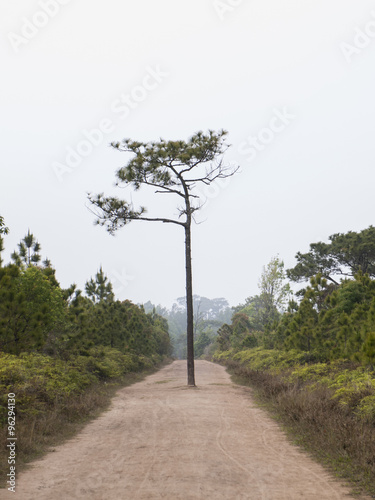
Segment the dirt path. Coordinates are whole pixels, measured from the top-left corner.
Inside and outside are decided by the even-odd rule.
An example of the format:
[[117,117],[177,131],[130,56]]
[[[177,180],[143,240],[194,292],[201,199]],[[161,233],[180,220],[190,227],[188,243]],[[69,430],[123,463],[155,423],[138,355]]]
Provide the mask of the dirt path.
[[251,389],[233,385],[223,367],[203,361],[196,362],[196,377],[198,388],[186,388],[186,362],[176,361],[144,381],[118,391],[109,411],[88,425],[76,438],[57,448],[18,477],[16,495],[1,490],[0,498],[27,500],[65,500],[72,499],[105,500],[168,499],[240,500],[245,499],[258,500],[331,500],[349,498],[349,490],[337,483],[320,467],[288,442],[275,423],[251,401]]

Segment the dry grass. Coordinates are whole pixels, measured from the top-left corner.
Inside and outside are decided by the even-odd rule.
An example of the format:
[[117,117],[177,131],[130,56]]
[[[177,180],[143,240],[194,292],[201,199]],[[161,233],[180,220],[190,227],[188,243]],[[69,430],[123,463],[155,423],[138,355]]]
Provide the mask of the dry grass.
[[339,404],[336,400],[332,399],[333,391],[327,388],[321,387],[315,390],[308,390],[304,385],[287,383],[279,376],[264,372],[253,371],[248,367],[240,366],[237,362],[229,361],[229,370],[234,376],[235,381],[255,388],[258,401],[262,403],[283,426],[288,433],[293,442],[301,446],[310,453],[339,477],[348,480],[352,486],[355,493],[366,493],[375,497],[375,425],[360,420],[354,416],[350,409]]

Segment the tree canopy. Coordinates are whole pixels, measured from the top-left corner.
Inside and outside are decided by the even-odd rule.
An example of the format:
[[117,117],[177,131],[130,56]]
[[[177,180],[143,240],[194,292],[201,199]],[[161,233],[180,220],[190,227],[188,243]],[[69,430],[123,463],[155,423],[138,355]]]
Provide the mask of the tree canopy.
[[113,301],[114,299],[113,287],[107,276],[104,273],[102,267],[100,267],[99,271],[96,273],[95,280],[92,278],[86,282],[85,286],[85,290],[87,295],[94,303],[109,302]]
[[[122,142],[113,142],[112,147],[121,152],[133,153],[134,157],[123,167],[116,172],[116,186],[123,186],[130,185],[137,191],[143,186],[149,186],[156,189],[155,193],[164,194],[175,194],[185,202],[184,206],[179,208],[179,217],[175,219],[164,217],[146,217],[147,210],[145,207],[134,208],[133,203],[114,197],[107,197],[103,194],[93,195],[89,194],[89,200],[98,210],[95,214],[97,218],[96,223],[105,227],[112,235],[116,230],[134,220],[153,221],[176,224],[183,226],[189,224],[194,213],[201,208],[199,196],[194,193],[194,188],[200,183],[208,185],[217,179],[232,176],[237,169],[223,165],[222,157],[229,146],[225,142],[227,132],[222,130],[218,132],[210,131],[206,134],[199,132],[194,135],[187,141],[168,141],[161,139],[156,142],[145,143],[125,138]],[[218,159],[216,164],[211,163]]]
[[287,270],[287,275],[290,280],[297,282],[307,281],[312,277],[320,274],[325,278],[336,285],[341,277],[353,277],[360,271],[369,274],[370,277],[375,277],[375,228],[372,226],[359,232],[350,231],[346,233],[337,233],[330,236],[329,239],[330,243],[319,242],[310,244],[310,251],[304,254],[299,251],[296,255],[297,263],[295,267]]
[[[101,266],[95,277],[87,281],[86,287],[87,297],[83,296],[75,284],[64,290],[55,277],[55,272],[50,263],[47,267],[38,265],[40,258],[32,258],[40,249],[40,245],[29,231],[27,239],[19,244],[20,252],[16,260],[17,264],[9,264],[0,268],[0,351],[16,355],[29,352],[37,352],[64,359],[68,359],[72,356],[88,355],[91,349],[100,346],[116,349],[122,353],[137,356],[163,356],[172,354],[167,322],[157,315],[147,315],[143,309],[127,300],[116,302],[111,285]],[[5,234],[5,225],[0,228]]]
[[19,266],[24,265],[28,266],[39,263],[41,259],[40,250],[41,250],[41,246],[29,229],[28,232],[18,245],[18,252],[14,251],[11,256],[11,257],[15,264]]

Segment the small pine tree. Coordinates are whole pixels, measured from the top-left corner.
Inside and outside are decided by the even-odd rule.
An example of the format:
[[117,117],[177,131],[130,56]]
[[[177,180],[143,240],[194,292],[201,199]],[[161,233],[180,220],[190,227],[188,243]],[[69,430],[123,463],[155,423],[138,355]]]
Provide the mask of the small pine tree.
[[114,300],[114,296],[113,289],[112,285],[108,278],[104,273],[101,266],[99,271],[96,273],[95,280],[92,278],[86,282],[85,286],[86,294],[94,303],[111,302]]
[[27,235],[23,239],[18,245],[18,252],[14,251],[11,256],[11,257],[14,262],[18,267],[34,265],[41,261],[41,257],[40,253],[41,246],[29,229]]

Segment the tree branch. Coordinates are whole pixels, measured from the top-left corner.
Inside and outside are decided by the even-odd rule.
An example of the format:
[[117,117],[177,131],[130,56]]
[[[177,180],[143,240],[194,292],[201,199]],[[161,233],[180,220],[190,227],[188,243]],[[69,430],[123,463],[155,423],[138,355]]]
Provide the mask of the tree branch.
[[240,166],[238,166],[234,169],[230,169],[230,167],[222,167],[221,162],[217,167],[206,173],[205,177],[194,179],[185,179],[185,182],[189,183],[193,183],[202,182],[207,185],[213,182],[220,177],[222,179],[232,177],[239,170]]
[[170,223],[178,225],[185,227],[186,225],[185,223],[177,221],[172,219],[160,218],[150,218],[140,217],[136,217],[132,219],[129,220],[142,220],[144,221],[155,222]]

